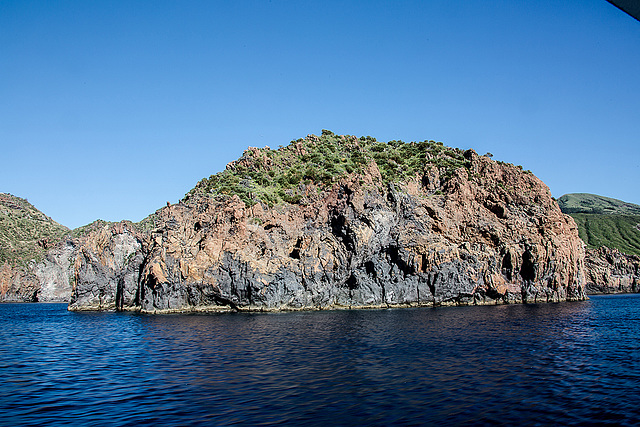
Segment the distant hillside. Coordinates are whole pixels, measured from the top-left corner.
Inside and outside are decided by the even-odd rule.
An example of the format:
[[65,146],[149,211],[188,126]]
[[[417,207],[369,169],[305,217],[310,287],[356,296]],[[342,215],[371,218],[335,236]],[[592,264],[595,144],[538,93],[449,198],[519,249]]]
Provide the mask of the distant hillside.
[[564,195],[558,199],[558,204],[563,212],[569,214],[577,213],[594,214],[638,215],[640,215],[640,206],[635,204],[615,199],[597,195],[585,193],[574,193]]
[[599,248],[603,246],[616,249],[627,254],[640,255],[640,206],[630,203],[606,197],[583,193],[562,195],[558,200],[558,204],[563,212],[571,215],[577,223],[580,236],[589,248]]
[[24,267],[32,260],[38,261],[42,259],[48,247],[60,240],[65,234],[69,233],[69,229],[59,224],[38,210],[26,200],[9,194],[0,193],[0,265],[7,263],[14,265]]

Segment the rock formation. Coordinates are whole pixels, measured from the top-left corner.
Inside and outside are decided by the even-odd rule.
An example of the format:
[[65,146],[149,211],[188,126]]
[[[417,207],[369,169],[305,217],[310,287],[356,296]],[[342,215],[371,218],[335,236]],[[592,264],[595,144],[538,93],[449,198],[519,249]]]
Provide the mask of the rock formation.
[[0,301],[9,302],[31,302],[35,301],[50,302],[69,302],[72,285],[70,279],[73,275],[73,264],[70,260],[74,258],[73,252],[77,243],[66,238],[70,230],[54,221],[38,210],[26,200],[9,194],[0,193]]
[[5,262],[0,269],[0,294],[3,302],[69,302],[72,291],[76,253],[83,240],[67,236],[62,240],[57,242],[45,252],[44,257],[38,261],[32,259],[27,266],[16,265]]
[[[90,235],[77,253],[70,310],[116,309],[167,312],[222,310],[288,310],[431,305],[456,305],[543,302],[585,299],[584,274],[584,248],[573,219],[561,212],[546,186],[530,172],[509,164],[497,162],[469,150],[459,156],[465,167],[446,168],[447,162],[428,162],[402,183],[385,180],[378,164],[371,160],[360,170],[326,179],[328,186],[309,180],[299,182],[292,193],[283,193],[292,203],[252,203],[233,195],[193,192],[180,203],[159,209],[150,220],[154,226],[144,233],[129,223],[107,225]],[[268,172],[275,168],[266,152],[255,149],[250,155]],[[305,156],[303,147],[293,144],[280,150],[294,150]],[[239,160],[227,168],[244,167]]]
[[634,293],[640,291],[640,257],[633,255],[625,254],[615,249],[611,249],[603,246],[598,249],[588,249],[585,257],[586,279],[586,289],[588,294]]
[[122,309],[135,306],[138,293],[138,286],[140,278],[140,269],[143,262],[143,239],[132,223],[124,221],[116,224],[107,224],[90,235],[83,246],[77,251],[75,259],[75,274],[74,281],[76,285],[73,290],[70,307],[75,309],[94,310]]

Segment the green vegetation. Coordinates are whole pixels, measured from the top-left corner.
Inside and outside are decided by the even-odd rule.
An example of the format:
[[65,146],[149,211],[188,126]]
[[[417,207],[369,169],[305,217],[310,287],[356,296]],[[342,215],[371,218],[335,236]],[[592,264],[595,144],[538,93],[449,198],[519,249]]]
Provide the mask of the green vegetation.
[[[106,226],[114,224],[114,222],[106,221],[99,219],[91,223],[74,229],[69,233],[71,237],[80,239],[86,237],[90,234],[101,229]],[[156,228],[156,222],[157,215],[154,213],[136,223],[127,221],[135,230],[142,232],[148,232]]]
[[71,231],[70,235],[75,238],[81,238],[87,236],[94,231],[110,223],[106,221],[98,219],[91,223],[84,226],[79,227]]
[[324,130],[320,136],[311,135],[291,142],[288,146],[273,150],[267,147],[262,149],[252,148],[246,151],[240,159],[229,164],[225,170],[202,180],[185,196],[186,200],[197,194],[226,195],[237,195],[249,206],[261,201],[270,206],[282,203],[301,203],[308,185],[313,185],[320,189],[326,188],[343,176],[354,173],[362,173],[371,162],[376,162],[384,183],[405,181],[424,170],[427,165],[434,165],[440,168],[443,176],[450,177],[457,168],[470,166],[459,149],[445,147],[441,142],[427,141],[406,143],[401,141],[378,142],[375,138],[335,135],[332,131]]
[[157,215],[154,213],[145,218],[139,222],[135,223],[133,223],[133,226],[139,231],[143,232],[147,232],[151,231],[156,228],[156,223]]
[[[13,266],[26,268],[32,260],[38,262],[43,259],[48,249],[54,246],[67,236],[76,239],[81,239],[111,223],[103,220],[97,220],[84,226],[71,230],[57,223],[38,210],[26,200],[9,194],[0,193],[0,267],[6,262]],[[155,212],[138,223],[132,223],[132,226],[141,231],[148,231],[155,228]]]
[[640,255],[640,230],[638,227],[640,224],[640,216],[575,213],[571,215],[577,223],[581,239],[591,248],[597,248],[604,246],[617,249],[628,254]]
[[566,194],[558,199],[558,204],[563,212],[571,215],[577,223],[581,239],[586,243],[589,248],[597,248],[604,246],[617,249],[628,254],[640,255],[640,206],[615,199],[586,193]]
[[63,237],[69,233],[69,229],[57,223],[39,211],[26,200],[9,194],[0,193],[0,266],[6,262],[10,264],[25,267],[33,260],[39,261],[43,258],[47,248],[58,242]]
[[607,197],[585,193],[574,193],[564,195],[558,199],[558,204],[563,212],[569,214],[577,213],[594,214],[606,214],[629,215],[640,215],[640,206],[638,205]]

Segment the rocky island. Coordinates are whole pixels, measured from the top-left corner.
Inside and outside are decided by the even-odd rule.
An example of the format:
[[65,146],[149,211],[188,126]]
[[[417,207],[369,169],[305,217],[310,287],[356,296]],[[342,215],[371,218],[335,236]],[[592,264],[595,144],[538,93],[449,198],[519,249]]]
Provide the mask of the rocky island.
[[[0,205],[2,232],[2,268],[0,272],[0,301],[70,301],[69,310],[135,310],[158,313],[167,312],[237,310],[257,311],[546,302],[586,299],[586,283],[610,277],[611,266],[585,258],[585,250],[573,218],[563,214],[544,183],[523,168],[431,141],[405,143],[401,141],[380,142],[370,137],[340,136],[324,130],[320,136],[310,135],[278,149],[251,148],[221,172],[199,182],[180,202],[163,207],[140,223],[99,221],[70,231],[39,212],[25,200],[3,193]],[[628,289],[627,267],[620,267],[621,288]]]
[[544,302],[585,299],[584,274],[584,245],[572,218],[562,213],[546,185],[527,170],[467,150],[453,149],[433,141],[405,143],[400,141],[380,142],[370,137],[341,136],[325,130],[320,136],[310,135],[278,149],[249,148],[241,158],[229,164],[226,170],[203,180],[178,203],[163,207],[140,224],[125,222],[110,224],[90,233],[75,253],[70,310],[137,310],[156,313],[192,311],[238,310],[255,311]]

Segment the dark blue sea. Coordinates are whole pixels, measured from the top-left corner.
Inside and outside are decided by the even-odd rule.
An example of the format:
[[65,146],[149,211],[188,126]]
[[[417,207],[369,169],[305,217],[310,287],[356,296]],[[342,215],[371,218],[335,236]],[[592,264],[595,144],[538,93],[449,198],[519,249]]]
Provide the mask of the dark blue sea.
[[129,313],[68,313],[64,304],[0,304],[0,425],[12,425],[265,425],[636,425],[640,424],[640,295],[595,296],[585,302],[531,305],[307,312],[269,314],[145,315]]

